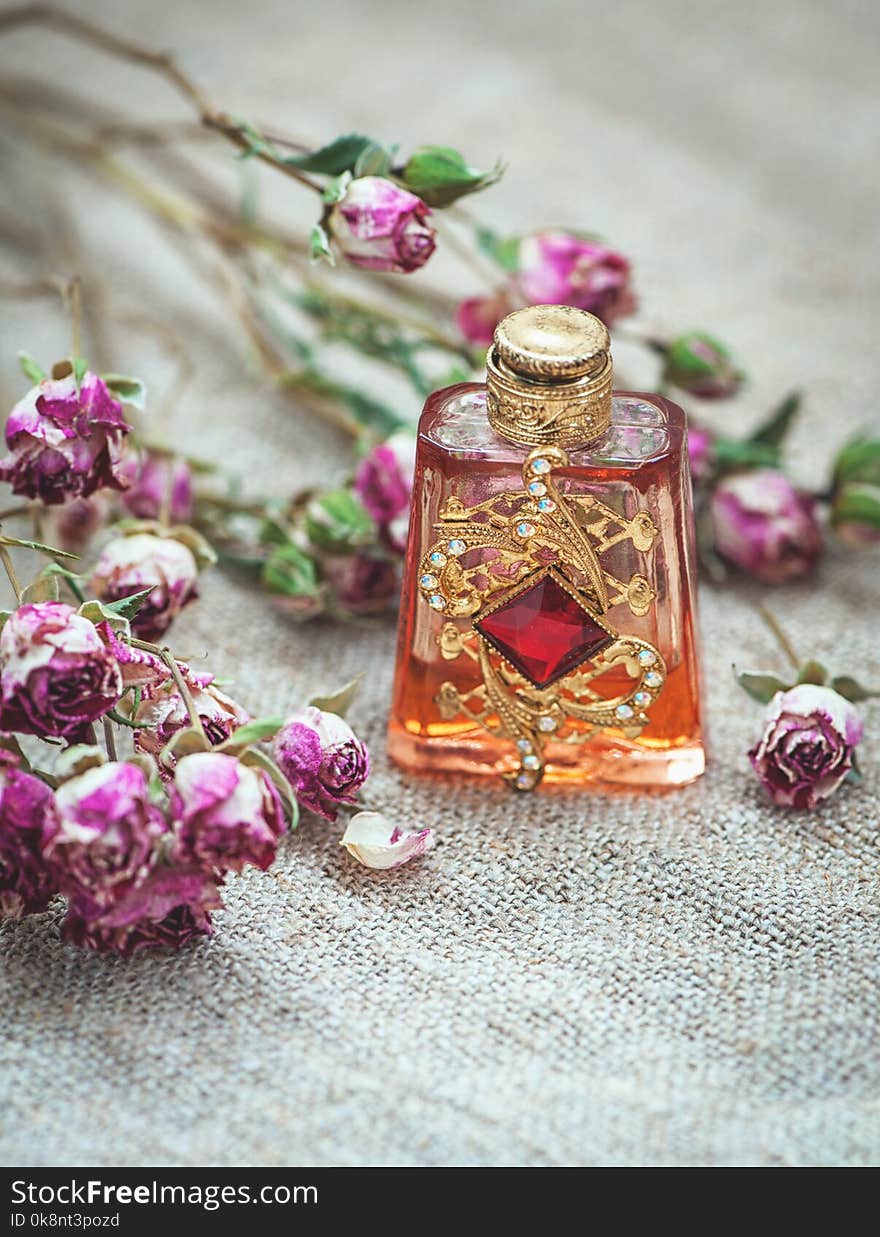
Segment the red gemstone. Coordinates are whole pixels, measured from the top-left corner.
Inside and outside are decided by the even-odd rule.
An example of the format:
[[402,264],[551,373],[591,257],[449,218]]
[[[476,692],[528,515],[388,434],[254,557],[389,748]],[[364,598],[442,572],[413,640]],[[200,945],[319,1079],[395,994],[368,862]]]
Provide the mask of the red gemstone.
[[613,642],[614,637],[596,621],[583,604],[572,595],[551,569],[540,573],[530,584],[483,618],[476,621],[473,626],[509,663],[536,687],[543,688],[560,679]]

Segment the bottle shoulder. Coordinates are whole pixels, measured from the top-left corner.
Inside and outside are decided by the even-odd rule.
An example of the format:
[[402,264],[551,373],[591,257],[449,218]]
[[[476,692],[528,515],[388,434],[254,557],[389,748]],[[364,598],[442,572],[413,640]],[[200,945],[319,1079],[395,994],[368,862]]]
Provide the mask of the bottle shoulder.
[[[649,393],[618,391],[613,394],[611,424],[601,438],[568,452],[572,465],[585,468],[610,466],[637,468],[680,451],[685,439],[686,419],[682,409],[664,397]],[[530,449],[504,439],[493,430],[486,415],[486,388],[484,384],[464,383],[438,391],[428,398],[419,425],[420,444],[430,451],[448,454],[462,461],[467,460],[519,464]]]

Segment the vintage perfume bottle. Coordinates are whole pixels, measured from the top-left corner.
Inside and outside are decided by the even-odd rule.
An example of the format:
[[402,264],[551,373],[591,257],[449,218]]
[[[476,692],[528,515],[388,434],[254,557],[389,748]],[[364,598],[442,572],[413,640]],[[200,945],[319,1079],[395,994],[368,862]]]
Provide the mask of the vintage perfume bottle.
[[548,782],[673,786],[691,782],[704,771],[696,623],[693,514],[684,412],[663,397],[611,390],[610,340],[605,326],[590,314],[569,307],[535,306],[512,313],[499,324],[487,360],[487,383],[456,385],[429,396],[420,423],[389,743],[390,755],[409,771],[440,770],[504,776],[519,791]]

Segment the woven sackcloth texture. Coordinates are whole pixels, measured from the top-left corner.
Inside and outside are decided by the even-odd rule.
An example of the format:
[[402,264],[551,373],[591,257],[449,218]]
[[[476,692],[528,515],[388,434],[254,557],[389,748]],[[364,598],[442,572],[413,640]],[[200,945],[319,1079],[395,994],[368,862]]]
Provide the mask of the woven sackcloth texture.
[[[385,759],[383,739],[393,664],[393,622],[295,627],[264,598],[216,570],[173,634],[177,650],[209,659],[252,712],[278,713],[366,668],[369,675],[351,718],[375,753],[369,799],[409,826],[433,825],[439,844],[425,860],[387,876],[358,868],[337,843],[341,830],[306,818],[270,873],[231,878],[213,940],[179,955],[106,960],[59,943],[57,910],[2,929],[2,1158],[27,1165],[868,1164],[880,1151],[877,808],[880,708],[866,706],[865,781],[811,814],[769,807],[745,760],[761,714],[735,687],[730,666],[784,668],[753,606],[769,600],[798,649],[877,682],[878,556],[831,552],[814,583],[770,592],[746,585],[701,594],[713,763],[701,783],[666,798],[557,793],[517,798],[499,787],[404,779]],[[414,4],[338,0],[332,7],[270,0],[93,4],[80,8],[155,46],[169,47],[224,108],[322,138],[355,127],[401,143],[450,142],[483,166],[502,154],[510,165],[504,182],[474,206],[504,232],[556,221],[598,230],[633,258],[647,328],[709,327],[732,344],[753,376],[742,396],[711,411],[718,424],[743,433],[791,387],[807,394],[790,446],[791,466],[804,485],[821,486],[830,454],[876,408],[877,233],[874,197],[878,9],[848,0],[695,5],[681,1]],[[182,447],[240,470],[252,491],[283,494],[316,478],[342,478],[352,458],[342,438],[263,383],[227,310],[158,228],[83,172],[38,173],[3,139],[5,204],[34,221],[73,201],[83,250],[108,279],[119,304],[171,322],[198,366],[173,416]],[[6,70],[91,91],[100,103],[159,120],[182,116],[180,101],[149,75],[52,36],[28,32],[0,46]],[[66,350],[66,325],[45,301],[2,305],[3,400],[17,390],[16,348],[47,358]],[[111,327],[113,368],[143,373],[161,390],[170,366],[147,333]],[[270,204],[305,228],[315,209],[299,187],[260,177]],[[463,293],[478,290],[477,276],[439,253],[434,275]],[[616,360],[629,386],[651,382],[652,366],[621,342]],[[237,193],[237,165],[214,147],[212,171],[224,192]],[[17,278],[34,269],[7,250],[3,271]]]

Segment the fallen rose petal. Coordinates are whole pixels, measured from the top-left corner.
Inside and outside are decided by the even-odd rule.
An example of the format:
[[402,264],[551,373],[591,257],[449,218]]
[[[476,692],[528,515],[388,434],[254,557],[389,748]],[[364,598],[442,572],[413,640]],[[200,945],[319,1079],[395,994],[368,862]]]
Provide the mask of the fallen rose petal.
[[385,870],[398,867],[423,854],[434,846],[433,831],[429,828],[414,832],[406,832],[395,826],[383,814],[373,811],[362,811],[353,816],[340,842],[358,862],[374,870]]

